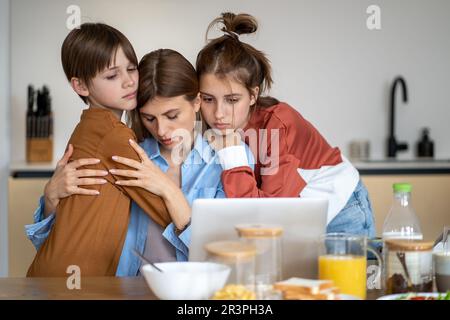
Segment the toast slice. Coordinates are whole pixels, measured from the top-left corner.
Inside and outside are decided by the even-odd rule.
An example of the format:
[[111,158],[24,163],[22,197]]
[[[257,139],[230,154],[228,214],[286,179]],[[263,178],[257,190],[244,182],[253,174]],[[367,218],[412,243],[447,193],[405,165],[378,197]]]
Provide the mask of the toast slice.
[[278,290],[283,291],[295,292],[308,295],[317,295],[322,291],[328,289],[334,288],[334,282],[330,280],[313,280],[294,277],[287,280],[278,282],[274,284],[274,289]]
[[289,290],[283,291],[283,295],[284,299],[289,300],[334,300],[338,299],[339,289],[336,287],[335,287],[323,290],[316,294],[309,294],[303,293],[296,291],[291,291]]

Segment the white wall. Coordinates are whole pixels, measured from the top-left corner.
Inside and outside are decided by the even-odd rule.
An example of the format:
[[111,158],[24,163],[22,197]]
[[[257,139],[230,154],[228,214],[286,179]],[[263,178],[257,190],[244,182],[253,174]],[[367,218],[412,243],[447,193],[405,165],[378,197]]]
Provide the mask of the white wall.
[[9,51],[10,47],[9,38],[9,24],[10,0],[0,0],[0,89],[0,176],[0,277],[6,277],[8,273],[8,233],[8,225],[7,221],[8,205],[7,201],[8,197],[8,178],[9,155],[10,129],[9,123],[10,113],[9,88],[10,84],[9,79],[10,75],[9,58]]
[[[12,5],[12,75],[11,82],[13,131],[12,136],[12,161],[24,160],[24,120],[26,105],[26,87],[30,82],[36,85],[49,84],[52,93],[55,112],[55,155],[60,156],[84,106],[66,83],[60,63],[60,46],[68,31],[65,27],[66,6],[77,3],[82,9],[83,21],[101,21],[111,24],[125,33],[134,45],[139,57],[152,50],[162,47],[177,49],[193,62],[198,51],[204,43],[204,36],[208,23],[223,11],[248,12],[259,18],[260,30],[256,36],[241,37],[268,54],[273,64],[275,84],[272,94],[294,106],[315,124],[332,145],[337,145],[347,154],[350,139],[365,138],[371,140],[372,156],[380,157],[384,156],[384,142],[387,135],[387,121],[390,83],[398,73],[405,77],[409,86],[410,102],[406,105],[399,103],[397,115],[397,139],[413,143],[418,139],[420,127],[429,126],[436,145],[436,157],[450,158],[448,90],[449,92],[450,56],[450,0],[296,0],[288,1],[230,0],[226,1],[142,0],[117,1],[105,0],[88,1],[62,0],[13,0]],[[374,3],[381,7],[382,31],[369,31],[366,26],[366,7]],[[412,156],[411,150],[404,156]]]

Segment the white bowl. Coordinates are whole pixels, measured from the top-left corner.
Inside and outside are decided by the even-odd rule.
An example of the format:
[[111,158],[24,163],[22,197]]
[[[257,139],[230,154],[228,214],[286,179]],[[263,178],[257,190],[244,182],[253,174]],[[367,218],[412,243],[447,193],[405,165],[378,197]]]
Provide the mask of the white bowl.
[[155,265],[160,268],[163,272],[154,269],[151,265],[147,264],[141,267],[142,272],[150,288],[158,298],[165,300],[192,300],[209,299],[218,290],[224,286],[230,273],[230,267],[222,264],[207,262],[167,262],[165,263],[156,263]]

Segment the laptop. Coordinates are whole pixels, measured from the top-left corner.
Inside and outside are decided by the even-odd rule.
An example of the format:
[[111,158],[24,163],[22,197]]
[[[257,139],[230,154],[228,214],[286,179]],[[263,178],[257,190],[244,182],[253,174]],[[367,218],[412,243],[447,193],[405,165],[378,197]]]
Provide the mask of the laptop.
[[192,209],[191,230],[191,240],[189,254],[189,261],[204,261],[207,256],[204,246],[210,242],[226,240],[239,240],[235,226],[239,224],[255,223],[262,224],[276,224],[283,227],[282,246],[282,279],[293,277],[300,277],[313,279],[317,278],[318,241],[320,236],[326,232],[328,201],[324,199],[280,198],[234,198],[230,199],[198,199],[194,201]]

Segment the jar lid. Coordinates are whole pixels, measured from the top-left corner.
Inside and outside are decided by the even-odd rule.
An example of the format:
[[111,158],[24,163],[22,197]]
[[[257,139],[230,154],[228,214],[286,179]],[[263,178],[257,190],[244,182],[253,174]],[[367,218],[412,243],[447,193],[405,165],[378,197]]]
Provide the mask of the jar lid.
[[256,248],[254,245],[241,242],[237,241],[220,241],[216,242],[212,242],[205,245],[205,250],[210,253],[220,257],[237,259],[244,258],[250,258],[256,256]]
[[235,226],[239,236],[245,238],[272,238],[281,236],[283,233],[283,227],[278,225],[268,224],[240,224]]
[[389,250],[411,251],[427,251],[432,250],[434,243],[430,241],[415,240],[393,239],[388,239],[390,240],[386,240],[386,244]]

